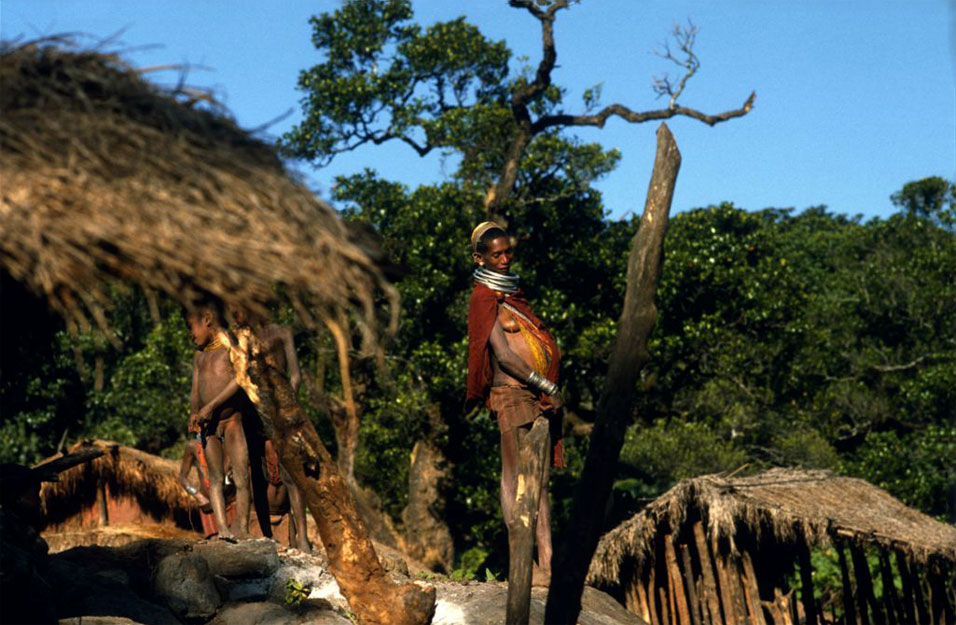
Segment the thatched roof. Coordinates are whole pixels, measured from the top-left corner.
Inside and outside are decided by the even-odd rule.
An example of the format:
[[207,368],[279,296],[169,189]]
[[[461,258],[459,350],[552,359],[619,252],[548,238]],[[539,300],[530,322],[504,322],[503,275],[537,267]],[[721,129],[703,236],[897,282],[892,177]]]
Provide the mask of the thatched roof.
[[0,173],[0,267],[41,295],[75,327],[88,328],[91,317],[106,331],[111,284],[138,283],[149,294],[163,291],[187,305],[207,293],[261,315],[280,293],[308,326],[343,307],[355,310],[368,339],[373,322],[373,296],[384,292],[394,305],[397,297],[365,253],[348,241],[347,231],[335,213],[286,172],[273,146],[250,136],[220,111],[200,109],[151,84],[115,55],[69,50],[53,45],[34,44],[0,50]]
[[46,524],[59,524],[94,503],[97,483],[101,480],[108,485],[112,496],[125,496],[135,499],[142,509],[158,519],[179,517],[184,519],[196,506],[194,499],[185,492],[178,480],[180,463],[112,442],[103,440],[79,442],[69,450],[74,452],[91,447],[103,450],[104,455],[86,464],[74,467],[61,473],[58,482],[46,482],[42,485],[40,493]]
[[622,562],[628,557],[640,562],[647,558],[653,559],[654,537],[663,527],[675,532],[690,515],[700,515],[711,538],[726,537],[735,550],[734,536],[743,528],[759,538],[770,533],[777,542],[792,543],[802,537],[811,545],[828,544],[834,536],[865,545],[902,551],[921,564],[938,557],[956,563],[956,527],[939,522],[907,506],[884,491],[860,479],[837,476],[828,472],[776,468],[751,477],[728,478],[718,474],[683,480],[636,515],[602,537],[590,568],[589,583],[614,584],[619,580]]

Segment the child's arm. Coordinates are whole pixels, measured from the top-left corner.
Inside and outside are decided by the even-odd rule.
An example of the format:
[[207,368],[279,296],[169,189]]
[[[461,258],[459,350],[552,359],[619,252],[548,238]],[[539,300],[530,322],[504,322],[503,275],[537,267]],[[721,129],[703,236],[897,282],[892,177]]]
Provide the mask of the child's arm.
[[198,426],[199,398],[199,387],[198,383],[199,375],[199,368],[198,364],[199,352],[195,352],[193,359],[193,366],[192,385],[190,395],[190,408],[189,427]]
[[213,412],[238,391],[240,388],[234,377],[225,388],[214,398],[199,410],[197,416],[200,423],[206,423],[211,419]]

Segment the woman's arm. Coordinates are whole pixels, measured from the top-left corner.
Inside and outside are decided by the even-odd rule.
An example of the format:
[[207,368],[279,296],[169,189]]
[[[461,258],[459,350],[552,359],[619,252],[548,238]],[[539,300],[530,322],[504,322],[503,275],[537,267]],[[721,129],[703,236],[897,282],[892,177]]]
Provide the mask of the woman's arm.
[[557,386],[543,376],[534,371],[532,367],[511,350],[500,322],[496,320],[489,339],[492,352],[504,372],[518,380],[524,380],[532,387],[553,398],[559,394]]
[[496,320],[489,339],[489,343],[493,354],[502,370],[509,375],[519,380],[527,380],[533,371],[532,367],[511,350],[500,322]]

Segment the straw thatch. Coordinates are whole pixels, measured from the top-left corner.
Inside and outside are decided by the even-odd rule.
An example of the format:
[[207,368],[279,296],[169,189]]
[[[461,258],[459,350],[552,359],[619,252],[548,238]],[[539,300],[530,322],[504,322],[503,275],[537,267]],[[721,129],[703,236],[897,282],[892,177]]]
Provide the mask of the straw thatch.
[[345,308],[354,310],[367,340],[372,338],[374,297],[381,292],[390,300],[394,325],[397,296],[368,256],[348,240],[348,232],[333,211],[287,174],[273,146],[252,137],[219,111],[198,109],[149,83],[115,55],[71,50],[48,43],[5,47],[0,53],[0,169],[3,180],[0,202],[0,266],[41,295],[76,328],[90,328],[91,318],[108,333],[109,288],[118,283],[139,284],[147,293],[164,292],[187,305],[208,294],[262,316],[281,292],[305,324],[311,326]]
[[71,453],[91,447],[105,451],[104,455],[86,464],[74,467],[61,473],[58,482],[46,482],[41,486],[40,496],[47,525],[59,524],[78,514],[84,509],[94,505],[98,483],[106,484],[112,498],[129,498],[135,501],[141,509],[158,521],[173,520],[186,527],[191,513],[197,507],[194,499],[187,494],[178,480],[180,463],[109,441],[95,440],[78,443],[71,448]]
[[734,536],[743,529],[759,539],[769,533],[778,542],[788,544],[802,538],[810,546],[828,544],[836,537],[865,546],[870,545],[904,552],[914,561],[925,564],[932,559],[941,558],[956,563],[956,528],[937,521],[905,505],[884,491],[860,479],[837,476],[828,472],[778,468],[750,477],[728,478],[718,474],[683,480],[636,515],[605,535],[600,541],[590,568],[589,583],[607,585],[619,584],[622,563],[627,557],[639,562],[653,558],[654,537],[662,527],[675,533],[689,515],[699,515],[712,539],[725,538],[735,551]]

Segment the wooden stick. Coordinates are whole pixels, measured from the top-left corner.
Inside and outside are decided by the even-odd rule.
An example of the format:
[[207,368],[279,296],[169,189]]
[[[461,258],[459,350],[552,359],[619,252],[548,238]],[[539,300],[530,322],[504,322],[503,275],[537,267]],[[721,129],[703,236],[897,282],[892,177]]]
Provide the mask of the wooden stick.
[[640,607],[639,616],[647,623],[651,623],[651,605],[648,599],[647,586],[642,581],[643,576],[636,578],[635,586],[636,586]]
[[728,623],[745,623],[747,618],[747,613],[739,581],[739,573],[730,553],[716,555],[722,592],[727,595],[727,601],[730,607],[732,618],[728,619]]
[[668,609],[668,601],[667,594],[663,586],[662,586],[657,589],[659,601],[662,613],[661,623],[669,625],[674,625],[674,622],[671,617],[671,613]]
[[702,599],[706,608],[710,625],[721,625],[726,622],[721,616],[719,600],[713,565],[713,561],[704,533],[701,521],[697,521],[692,524],[692,530],[694,537],[694,542],[697,552],[702,574]]
[[917,623],[917,618],[915,608],[915,599],[912,579],[910,570],[906,562],[906,557],[903,552],[897,551],[896,556],[897,567],[899,571],[902,584],[903,594],[903,614],[904,620],[908,623]]
[[845,549],[842,541],[835,543],[836,549],[838,553],[841,575],[842,594],[846,625],[855,625],[857,622],[852,590],[852,583],[845,553]]
[[755,572],[752,560],[748,551],[744,550],[741,555],[741,559],[743,570],[743,584],[751,614],[751,622],[755,625],[766,625],[766,620],[764,616],[759,593],[759,584]]
[[946,586],[943,572],[937,565],[931,565],[928,578],[931,596],[932,625],[952,625],[956,620],[954,617],[952,608],[949,605]]
[[96,490],[96,503],[98,515],[98,527],[107,527],[109,524],[107,498],[104,481],[101,479],[97,481]]
[[[885,619],[881,609],[876,600],[873,589],[872,578],[866,556],[862,549],[857,545],[851,542],[850,550],[853,561],[860,599],[865,599],[865,603],[869,606],[875,625],[885,625]],[[861,600],[861,612],[865,609]]]
[[661,625],[665,622],[663,619],[663,615],[659,612],[657,604],[656,575],[655,571],[656,567],[656,561],[651,563],[648,569],[648,580],[647,591],[651,618],[648,622],[652,625]]
[[681,559],[683,566],[683,577],[688,599],[691,616],[691,621],[693,625],[702,625],[701,615],[702,611],[695,585],[692,565],[692,561],[687,544],[680,543],[679,548],[681,555]]
[[[676,609],[679,625],[691,625],[691,609],[688,605],[684,588],[683,580],[677,560],[674,544],[674,538],[672,534],[664,534],[665,560],[668,569],[669,585],[670,590]],[[693,623],[699,625],[699,620]]]
[[882,550],[878,553],[881,578],[883,587],[883,601],[887,616],[887,620],[890,625],[896,625],[906,621],[901,609],[901,605],[896,592],[892,568],[886,552]]
[[809,547],[804,538],[800,537],[797,541],[797,548],[801,582],[801,599],[804,606],[806,621],[807,625],[816,625],[819,621],[814,595],[812,579],[812,565],[810,559]]

